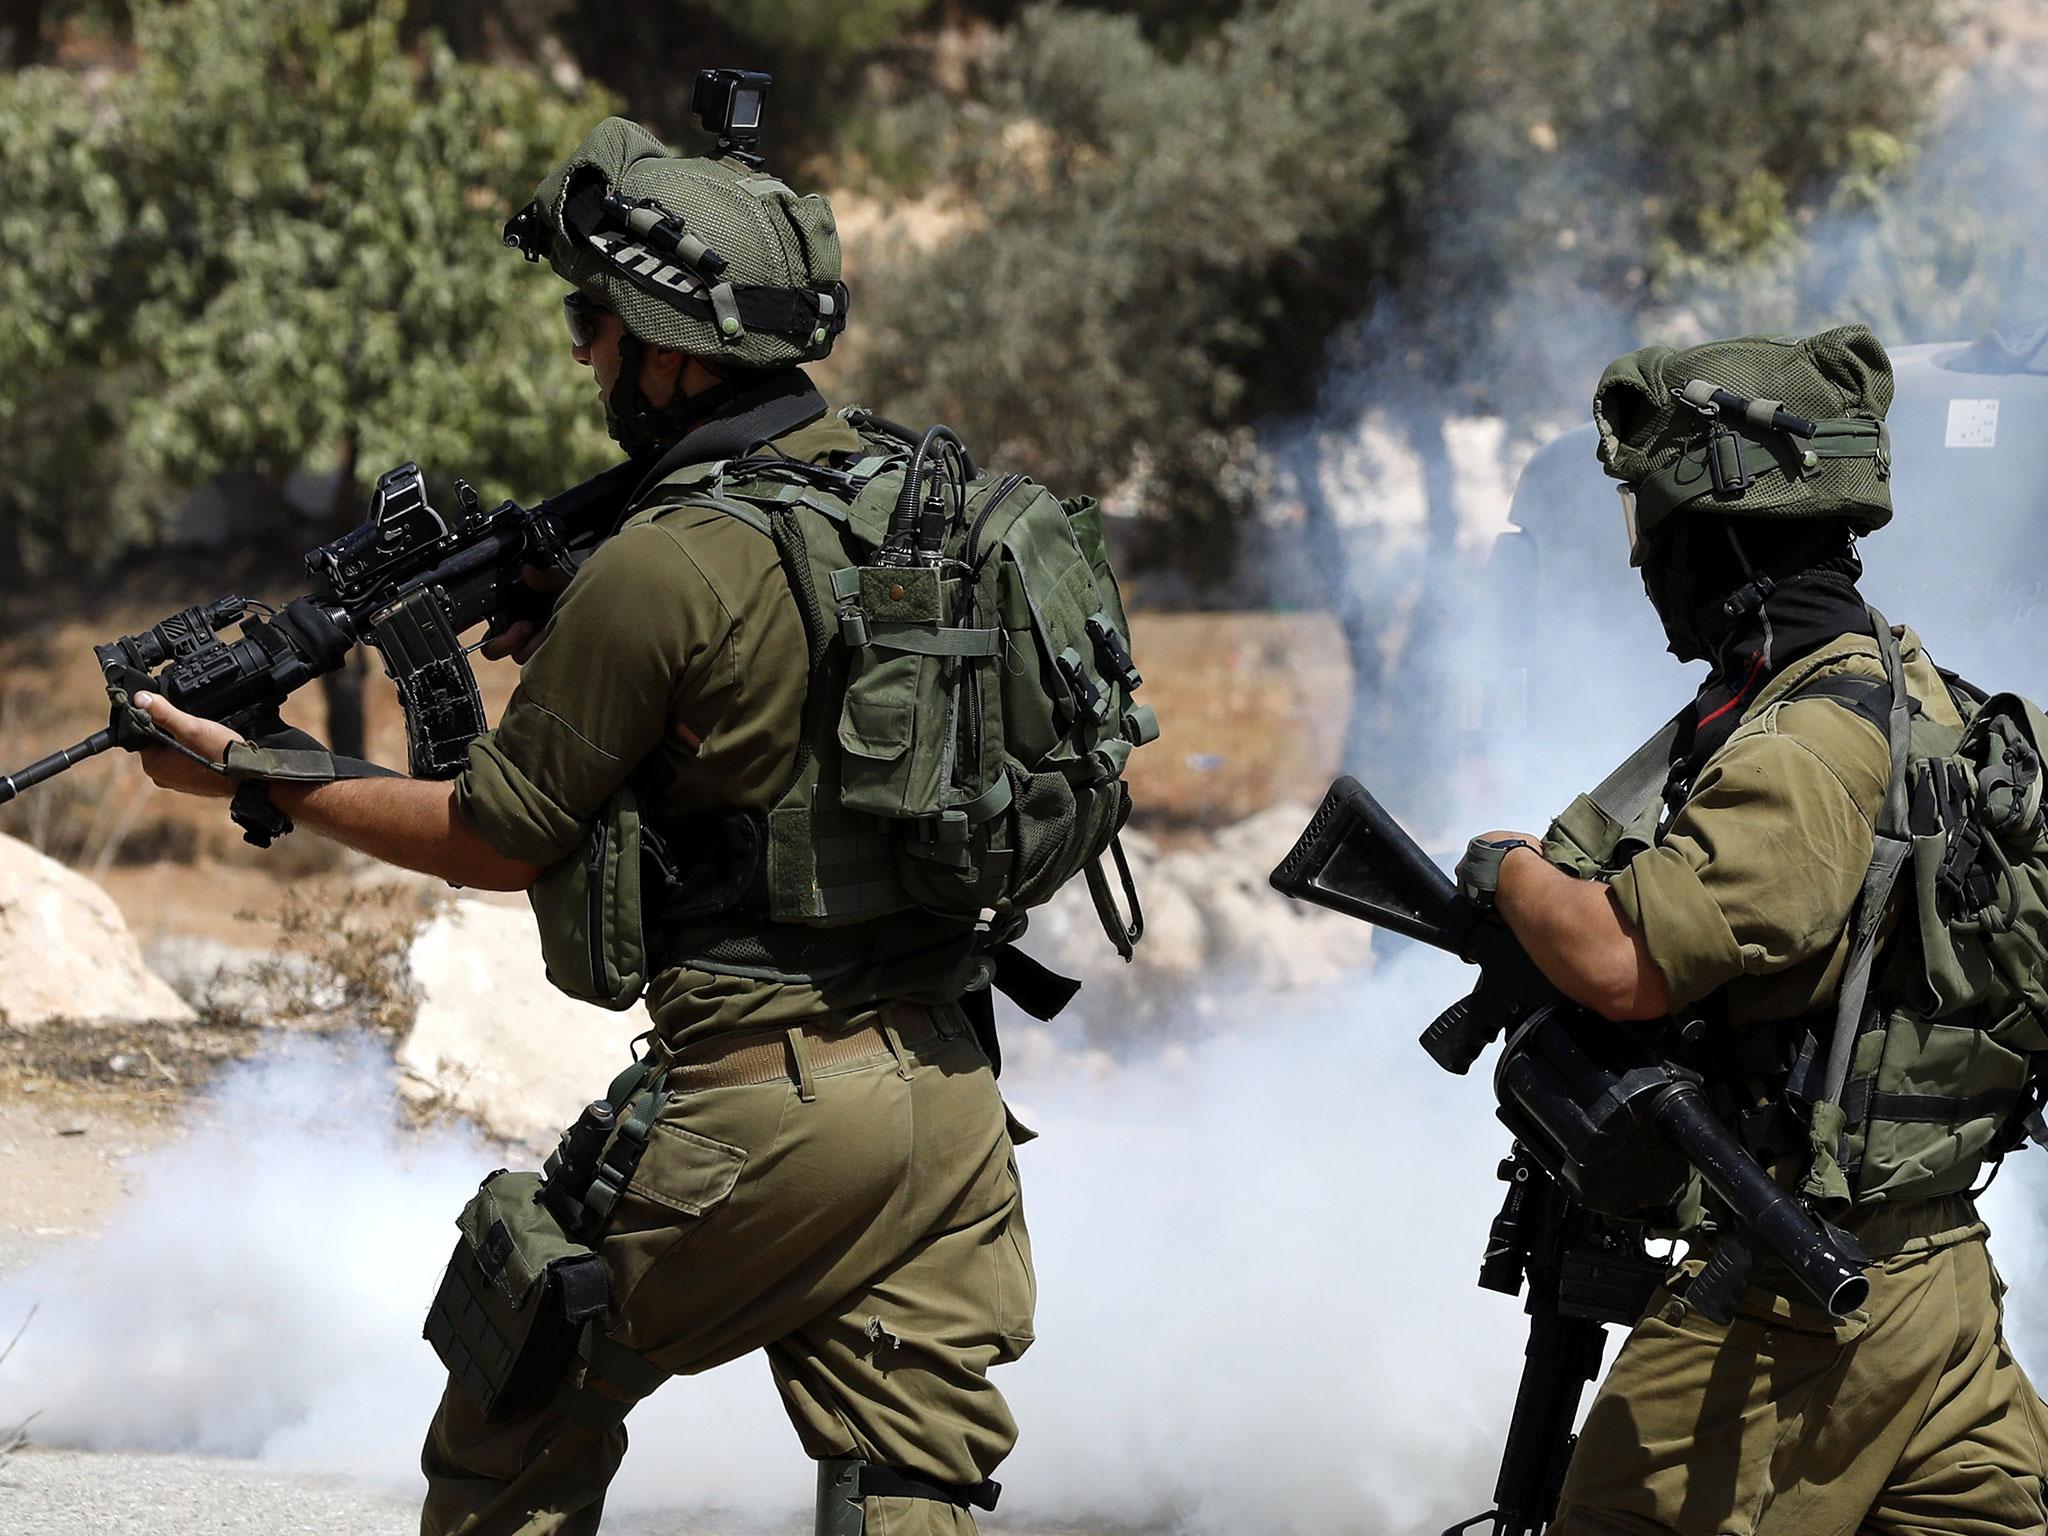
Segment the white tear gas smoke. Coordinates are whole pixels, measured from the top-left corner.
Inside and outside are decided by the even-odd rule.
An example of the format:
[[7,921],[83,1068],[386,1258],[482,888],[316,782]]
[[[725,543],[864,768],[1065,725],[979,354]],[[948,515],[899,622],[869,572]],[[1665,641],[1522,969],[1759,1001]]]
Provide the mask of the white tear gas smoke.
[[[1369,987],[1284,1006],[1247,998],[1234,1032],[1121,1065],[1042,1041],[1021,1053],[1009,1090],[1044,1135],[1020,1156],[1042,1281],[1038,1345],[1000,1378],[1028,1432],[1009,1468],[1005,1517],[1287,1533],[1427,1530],[1478,1507],[1491,1480],[1492,1439],[1518,1358],[1518,1307],[1471,1286],[1505,1136],[1485,1118],[1483,1085],[1444,1079],[1412,1043],[1420,1020],[1459,990],[1459,966],[1418,952]],[[291,1049],[228,1073],[187,1141],[137,1164],[135,1193],[104,1230],[0,1282],[0,1323],[40,1309],[0,1378],[0,1423],[38,1412],[38,1438],[76,1447],[193,1451],[339,1469],[406,1487],[442,1376],[418,1331],[459,1207],[493,1159],[469,1134],[402,1128],[386,1053],[369,1045]],[[809,1499],[808,1472],[759,1362],[742,1361],[702,1378],[672,1383],[637,1411],[613,1508],[725,1508],[744,1520],[796,1519]]]
[[[1005,1476],[1004,1520],[1106,1520],[1198,1532],[1430,1532],[1484,1504],[1520,1358],[1520,1308],[1473,1285],[1506,1136],[1491,1122],[1486,1084],[1443,1077],[1413,1043],[1418,1029],[1465,981],[1451,961],[1413,951],[1333,993],[1277,999],[1212,979],[1226,1028],[1120,1064],[1050,1046],[1019,1051],[1005,1086],[1045,1135],[1020,1156],[1042,1284],[1037,1346],[999,1378],[1025,1429]],[[185,1449],[347,1468],[405,1487],[441,1376],[417,1331],[460,1206],[492,1159],[467,1135],[402,1131],[392,1111],[382,1052],[296,1051],[227,1075],[188,1143],[142,1162],[135,1196],[100,1235],[50,1255],[0,1285],[0,1334],[35,1304],[42,1310],[0,1375],[0,1425],[41,1409],[40,1438],[80,1446]],[[1413,631],[1436,637],[1438,675],[1499,676],[1505,657],[1532,672],[1512,758],[1458,779],[1444,771],[1446,744],[1366,699],[1366,718],[1388,729],[1382,759],[1408,759],[1407,783],[1455,786],[1428,809],[1449,831],[1538,822],[1634,744],[1689,687],[1666,657],[1621,563],[1612,495],[1586,465],[1602,518],[1591,546],[1612,554],[1618,604],[1537,654],[1469,618],[1454,535],[1411,542],[1433,579],[1420,585],[1378,553],[1373,505],[1347,539],[1350,591],[1378,593]],[[809,1476],[758,1362],[671,1384],[638,1411],[613,1508],[728,1508],[744,1519],[801,1520]],[[2048,1371],[2048,1235],[2040,1221],[2044,1158],[2020,1157],[1988,1201],[2012,1295],[2013,1340],[2039,1377]],[[2039,218],[2039,136],[2008,185],[1984,188],[1983,221]],[[1959,550],[2001,577],[2048,546],[2036,521],[2010,546]],[[2048,692],[2039,646],[1984,668],[1984,681]],[[1902,619],[1919,619],[1918,571],[1900,569],[1870,594]],[[1569,715],[1545,706],[1544,683],[1563,673],[1592,680]],[[1356,435],[1356,413],[1300,428],[1307,436]],[[1486,435],[1432,431],[1408,411],[1405,433],[1450,444]],[[1404,683],[1417,709],[1443,708],[1411,674]],[[1510,588],[1510,621],[1530,605]],[[1952,515],[1946,504],[1900,515]]]

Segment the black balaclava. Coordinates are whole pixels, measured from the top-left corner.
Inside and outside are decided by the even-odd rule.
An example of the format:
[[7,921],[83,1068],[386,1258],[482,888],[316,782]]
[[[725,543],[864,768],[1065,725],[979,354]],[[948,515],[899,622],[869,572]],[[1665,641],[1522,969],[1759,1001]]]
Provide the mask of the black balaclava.
[[647,345],[622,327],[619,341],[620,371],[605,402],[606,431],[629,457],[675,444],[695,425],[715,415],[756,380],[749,370],[736,370],[708,389],[687,397],[679,391],[668,407],[652,407],[637,380]]
[[1651,547],[1642,567],[1642,581],[1665,630],[1671,653],[1682,661],[1706,660],[1713,668],[1695,700],[1692,738],[1681,745],[1676,782],[1687,783],[1737,728],[1745,705],[1779,672],[1842,635],[1869,630],[1867,606],[1856,585],[1863,571],[1848,524],[1838,520],[1783,522],[1705,514],[1680,519]]

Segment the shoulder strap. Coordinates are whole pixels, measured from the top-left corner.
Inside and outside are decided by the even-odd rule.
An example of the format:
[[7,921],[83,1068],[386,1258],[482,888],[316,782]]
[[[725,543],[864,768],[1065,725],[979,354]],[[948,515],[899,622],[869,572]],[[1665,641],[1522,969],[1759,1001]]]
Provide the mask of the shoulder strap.
[[1889,746],[1890,769],[1886,793],[1876,824],[1872,861],[1866,873],[1851,917],[1851,944],[1837,998],[1835,1021],[1824,1078],[1815,1105],[1839,1107],[1850,1069],[1855,1039],[1862,1020],[1882,920],[1910,846],[1907,813],[1906,777],[1911,708],[1898,643],[1880,612],[1867,609],[1886,668],[1889,695],[1883,725]]
[[[1796,688],[1781,702],[1821,698],[1831,700],[1863,719],[1888,738],[1891,707],[1891,685],[1889,679],[1836,674]],[[1909,697],[1909,712],[1913,702]]]
[[1619,827],[1629,827],[1652,806],[1661,802],[1676,746],[1685,731],[1692,706],[1688,705],[1669,719],[1584,797]]
[[829,407],[809,378],[800,369],[790,368],[768,375],[758,387],[740,396],[728,409],[693,428],[671,447],[642,479],[627,504],[634,507],[672,475],[686,466],[741,457],[756,447],[825,416]]

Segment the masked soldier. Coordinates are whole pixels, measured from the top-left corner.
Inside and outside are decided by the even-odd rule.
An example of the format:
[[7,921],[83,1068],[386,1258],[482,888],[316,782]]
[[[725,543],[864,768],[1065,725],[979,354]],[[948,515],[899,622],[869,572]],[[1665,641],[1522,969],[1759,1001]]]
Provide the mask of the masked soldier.
[[[901,900],[886,841],[834,821],[819,779],[892,763],[886,695],[874,723],[842,716],[822,646],[861,619],[863,594],[910,609],[925,570],[884,571],[871,593],[835,591],[842,619],[830,629],[801,552],[848,524],[853,493],[891,450],[830,411],[799,365],[827,355],[848,313],[833,215],[822,196],[798,196],[745,153],[682,159],[632,123],[609,119],[546,179],[506,236],[573,285],[565,301],[573,357],[592,371],[613,437],[651,465],[622,525],[579,569],[542,629],[499,642],[525,656],[521,686],[453,784],[390,777],[262,789],[288,818],[382,859],[469,886],[532,890],[553,980],[618,1006],[623,959],[608,948],[628,863],[624,840],[659,828],[679,899],[649,918],[648,1056],[614,1085],[591,1141],[556,1162],[597,1154],[572,1187],[534,1191],[530,1175],[495,1175],[463,1218],[465,1240],[428,1330],[454,1369],[424,1449],[426,1533],[592,1532],[626,1446],[626,1410],[662,1382],[762,1349],[806,1453],[819,1461],[819,1531],[971,1531],[1016,1429],[987,1372],[1031,1343],[1034,1281],[1008,1122],[983,1041],[960,1001],[984,1005],[991,972],[986,927]],[[1092,813],[1077,762],[1060,786],[1004,777],[941,830],[931,867],[948,872],[947,828],[1056,825],[1062,837]],[[541,1346],[493,1321],[494,1308],[548,1289],[554,1321],[576,1324],[546,1380],[518,1379]],[[924,679],[919,647],[994,659],[982,629],[924,633],[884,614],[855,638],[893,646]],[[232,736],[155,698],[145,706],[160,725],[216,763]],[[235,786],[162,749],[146,759],[159,784],[218,795]],[[1078,504],[1049,503],[1072,560]],[[806,926],[770,920],[787,903],[815,919]],[[1048,889],[1072,869],[1043,865]]]
[[[1766,1264],[1726,1326],[1688,1306],[1686,1288],[1716,1247],[1709,1211],[1691,1224],[1692,1256],[1636,1323],[1589,1411],[1551,1532],[1758,1536],[2042,1532],[2048,1417],[2001,1333],[2001,1286],[1969,1191],[2019,1102],[2033,1036],[1958,1013],[1950,1025],[1884,1024],[1890,980],[1870,952],[1899,916],[1902,892],[1872,879],[1873,859],[1894,815],[1893,677],[1904,677],[1898,733],[1955,731],[1959,701],[1911,632],[1884,627],[1860,595],[1856,538],[1889,522],[1889,360],[1867,329],[1849,326],[1804,339],[1749,337],[1678,351],[1653,346],[1618,359],[1600,379],[1595,408],[1605,472],[1622,483],[1630,551],[1676,656],[1712,670],[1630,811],[1602,815],[1584,796],[1541,839],[1503,832],[1476,839],[1460,867],[1461,886],[1496,909],[1547,977],[1574,1001],[1611,1020],[1670,1020],[1732,1125],[1779,1179],[1842,1226],[1870,1261],[1867,1309],[1831,1319]],[[1826,1082],[1843,991],[1852,989],[1844,1082]]]

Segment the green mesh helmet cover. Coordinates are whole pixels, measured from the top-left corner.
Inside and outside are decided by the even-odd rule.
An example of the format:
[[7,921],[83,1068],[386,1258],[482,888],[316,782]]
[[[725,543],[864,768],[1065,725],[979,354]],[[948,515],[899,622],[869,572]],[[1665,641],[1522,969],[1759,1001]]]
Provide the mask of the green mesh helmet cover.
[[[1593,403],[1605,473],[1635,488],[1637,526],[1645,536],[1680,510],[1773,518],[1842,518],[1865,533],[1884,526],[1891,518],[1889,441],[1882,423],[1895,389],[1891,364],[1882,346],[1866,327],[1852,324],[1805,337],[1745,336],[1678,350],[1657,345],[1630,352],[1611,363],[1599,381]],[[1751,400],[1777,403],[1821,428],[1811,440],[1760,427],[1730,412],[1711,419],[1674,396],[1695,379]],[[1718,485],[1709,457],[1718,431],[1723,454],[1737,455],[1748,483],[1737,490]]]
[[[845,324],[847,304],[836,225],[828,200],[817,194],[800,196],[775,177],[737,160],[678,156],[643,127],[616,116],[598,124],[577,149],[539,184],[532,204],[507,226],[506,239],[535,260],[543,253],[560,277],[599,298],[620,315],[628,332],[648,343],[746,367],[769,368],[823,358]],[[630,228],[602,204],[607,191],[679,221],[682,240],[676,248]],[[727,263],[721,271],[701,258],[706,248]]]

